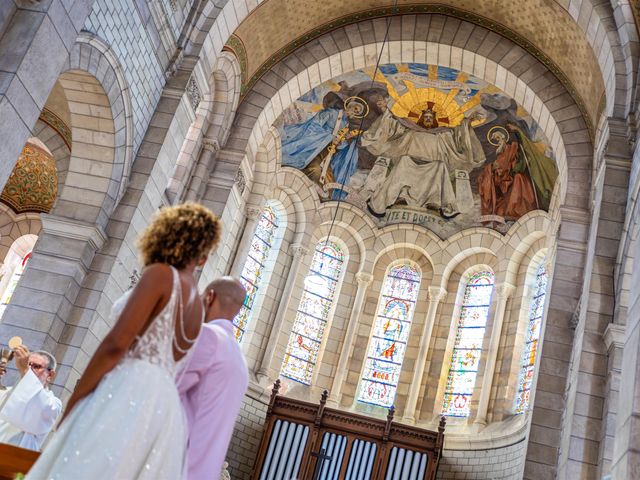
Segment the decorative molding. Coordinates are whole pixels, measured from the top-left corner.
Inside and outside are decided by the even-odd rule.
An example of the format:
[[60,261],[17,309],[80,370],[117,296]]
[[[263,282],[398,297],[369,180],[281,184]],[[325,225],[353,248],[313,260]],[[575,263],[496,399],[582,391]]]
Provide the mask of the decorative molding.
[[239,190],[241,196],[244,192],[246,185],[246,179],[243,172],[241,166],[238,170],[234,179],[234,183],[237,187]]
[[515,291],[515,287],[514,285],[507,282],[502,283],[496,286],[496,293],[498,297],[503,299],[505,300],[509,299],[514,292]]
[[292,244],[289,248],[289,249],[293,254],[295,259],[296,258],[300,258],[308,254],[309,251],[308,248],[300,244]]
[[624,348],[626,326],[613,323],[609,323],[605,330],[604,336],[604,340],[607,351],[611,351],[612,347],[615,348],[620,349]]
[[202,141],[202,148],[205,150],[212,152],[218,152],[220,149],[220,145],[218,141],[218,140],[205,137]]
[[443,288],[439,286],[432,286],[428,287],[428,295],[429,301],[439,302],[443,300],[446,296],[448,292]]
[[360,288],[366,288],[371,283],[373,279],[373,275],[369,273],[360,271],[361,272],[357,272],[355,276],[358,284],[359,289]]
[[259,216],[262,210],[258,207],[251,205],[247,205],[245,208],[245,216],[250,220],[256,220]]
[[192,76],[189,80],[186,89],[187,94],[189,98],[190,103],[195,112],[202,98],[202,94],[194,77]]
[[45,107],[44,107],[39,116],[39,120],[40,120],[55,130],[62,138],[66,145],[69,150],[71,150],[72,138],[71,130],[67,124],[59,117],[53,112]]
[[528,52],[546,67],[560,82],[566,89],[576,103],[585,121],[591,142],[595,139],[594,119],[590,116],[586,104],[578,93],[569,79],[556,63],[539,48],[522,35],[490,18],[485,17],[449,6],[434,4],[420,4],[418,5],[403,5],[386,7],[352,13],[319,26],[299,37],[279,50],[267,60],[248,78],[247,56],[246,49],[241,39],[234,34],[230,37],[223,49],[231,52],[237,57],[241,71],[241,79],[240,102],[260,78],[278,63],[303,45],[331,31],[366,20],[395,16],[425,14],[434,14],[447,16],[472,23],[507,38]]
[[99,226],[95,225],[84,224],[55,215],[49,214],[41,214],[42,229],[43,233],[48,233],[56,236],[84,241],[90,243],[95,250],[100,249],[106,241],[107,237],[106,233]]
[[137,269],[134,268],[133,272],[132,273],[129,277],[130,283],[128,288],[129,290],[133,288],[136,285],[140,278],[140,274]]

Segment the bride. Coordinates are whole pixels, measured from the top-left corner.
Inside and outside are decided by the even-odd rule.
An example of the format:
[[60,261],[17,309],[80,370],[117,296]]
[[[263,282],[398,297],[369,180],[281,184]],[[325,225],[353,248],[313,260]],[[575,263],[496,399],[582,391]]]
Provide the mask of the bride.
[[175,383],[175,374],[199,334],[203,319],[203,307],[197,289],[194,270],[205,263],[209,252],[218,244],[220,233],[219,219],[211,212],[198,204],[188,203],[162,209],[141,236],[138,244],[145,269],[135,288],[121,297],[113,306],[110,324],[114,326],[96,350],[68,403],[61,425],[26,478],[35,480],[54,479],[178,479],[182,476],[186,437],[183,413]]

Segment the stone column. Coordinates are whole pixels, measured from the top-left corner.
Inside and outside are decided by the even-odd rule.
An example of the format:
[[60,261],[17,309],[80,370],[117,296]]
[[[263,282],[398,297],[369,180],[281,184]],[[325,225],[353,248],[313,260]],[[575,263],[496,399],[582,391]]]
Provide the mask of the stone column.
[[209,175],[215,167],[217,152],[221,149],[217,140],[205,137],[202,141],[202,150],[194,172],[191,178],[188,189],[185,196],[185,201],[196,201],[201,198]]
[[302,261],[308,252],[308,249],[300,244],[294,244],[290,246],[293,256],[287,278],[269,336],[263,357],[256,375],[259,381],[266,386],[270,382],[269,375],[277,376],[277,369],[274,365],[278,338],[281,332],[284,319],[287,310],[296,284],[296,281]]
[[622,362],[625,334],[625,326],[613,323],[609,323],[605,331],[604,341],[608,354],[608,361],[606,391],[603,413],[604,412],[603,428],[601,430],[600,451],[598,463],[601,469],[601,477],[610,474],[613,457],[615,437],[616,421],[618,408],[617,401],[619,397],[622,368]]
[[416,417],[416,410],[418,398],[426,364],[426,360],[430,341],[438,307],[440,303],[445,297],[447,293],[444,289],[439,286],[431,286],[428,290],[429,300],[428,309],[421,334],[418,354],[415,365],[409,393],[405,409],[403,421],[410,423],[415,423]]
[[[79,352],[86,330],[91,327],[92,312],[73,306],[89,273],[93,289],[101,288],[101,275],[88,271],[97,250],[105,243],[106,235],[99,227],[52,215],[42,214],[42,230],[33,250],[33,255],[3,315],[0,325],[0,338],[5,340],[14,335],[19,335],[30,350],[45,349],[56,355],[61,367],[55,381],[55,385],[71,387],[66,383],[69,373]],[[94,352],[82,352],[88,356]],[[63,345],[59,344],[64,339]]]
[[[59,75],[69,57],[69,53],[91,10],[94,0],[79,0],[72,2],[53,0],[40,2],[28,1],[0,1],[0,69],[2,73],[2,82],[0,82],[0,130],[0,159],[0,189],[3,188]],[[29,101],[24,100],[27,91]]]
[[337,366],[328,401],[331,406],[338,407],[342,390],[342,386],[345,380],[348,362],[351,357],[353,341],[362,311],[365,297],[365,293],[373,278],[372,274],[364,272],[357,272],[356,277],[358,285],[347,327],[343,341]]
[[486,420],[496,362],[506,308],[507,303],[515,288],[512,284],[504,283],[496,288],[497,300],[496,308],[494,314],[494,319],[488,351],[485,357],[486,364],[480,395],[477,413],[475,423],[482,425],[486,425]]
[[239,277],[242,272],[243,267],[249,251],[250,247],[259,218],[261,212],[260,208],[253,206],[247,206],[245,209],[245,217],[246,219],[240,242],[235,252],[233,264],[231,267],[230,275],[237,277]]

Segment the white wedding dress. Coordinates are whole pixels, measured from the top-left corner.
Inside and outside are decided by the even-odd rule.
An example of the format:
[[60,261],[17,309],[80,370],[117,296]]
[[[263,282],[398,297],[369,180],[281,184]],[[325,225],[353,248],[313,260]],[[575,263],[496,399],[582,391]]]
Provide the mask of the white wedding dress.
[[[174,319],[181,300],[179,276],[173,268],[173,286],[170,300],[115,368],[104,377],[93,392],[78,403],[44,449],[42,454],[26,477],[27,480],[96,480],[100,479],[111,480],[178,480],[182,478],[186,444],[186,424],[175,382],[175,375],[187,356],[177,362],[172,358],[175,335]],[[112,307],[112,321],[118,318],[128,297],[128,291]]]

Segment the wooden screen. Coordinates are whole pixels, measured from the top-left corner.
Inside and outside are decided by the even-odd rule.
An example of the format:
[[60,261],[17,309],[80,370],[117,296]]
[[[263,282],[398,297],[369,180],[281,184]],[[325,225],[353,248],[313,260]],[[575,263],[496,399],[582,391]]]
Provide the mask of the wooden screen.
[[251,478],[257,480],[417,480],[434,480],[443,447],[445,419],[441,418],[438,433],[393,422],[394,411],[391,407],[386,421],[325,407],[328,392],[324,392],[318,405],[277,395],[281,382],[277,381],[272,391],[262,439]]

